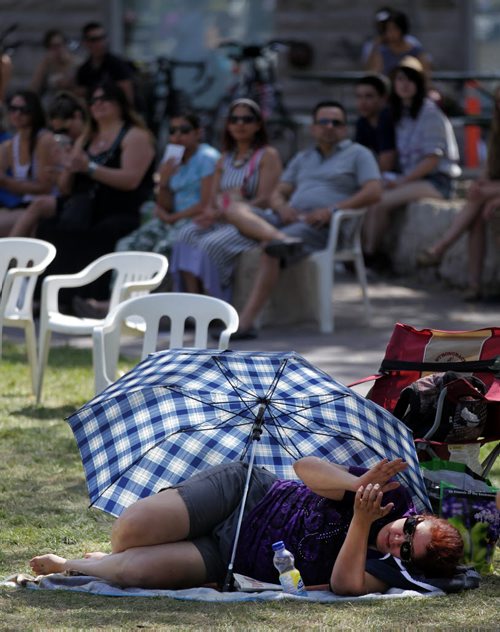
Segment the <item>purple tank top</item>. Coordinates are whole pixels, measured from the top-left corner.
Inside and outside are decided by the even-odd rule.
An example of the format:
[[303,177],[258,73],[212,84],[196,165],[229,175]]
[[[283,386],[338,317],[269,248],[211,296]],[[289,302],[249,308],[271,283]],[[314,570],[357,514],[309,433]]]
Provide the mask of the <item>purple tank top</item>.
[[[272,543],[283,539],[287,549],[294,553],[296,566],[299,570],[306,585],[329,583],[334,563],[344,541],[353,513],[354,492],[346,492],[342,501],[329,500],[314,493],[300,481],[278,480],[272,486],[265,496],[243,520],[235,564],[235,571],[263,581],[278,582],[278,573],[272,562]],[[370,533],[369,543],[373,544],[380,529],[386,524],[413,510],[410,494],[402,487],[385,494],[384,502],[394,502],[395,506],[388,516],[373,523]],[[359,468],[350,468],[351,472],[357,474],[367,470]],[[372,551],[378,558],[380,553]]]

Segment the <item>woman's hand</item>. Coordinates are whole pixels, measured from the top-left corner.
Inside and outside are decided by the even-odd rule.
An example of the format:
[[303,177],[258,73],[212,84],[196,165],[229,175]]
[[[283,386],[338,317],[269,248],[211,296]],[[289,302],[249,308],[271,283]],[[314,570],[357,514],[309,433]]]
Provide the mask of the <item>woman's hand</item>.
[[179,166],[178,160],[174,158],[170,158],[161,164],[158,171],[162,185],[164,186],[178,170]]
[[194,224],[195,224],[200,228],[205,229],[210,227],[218,220],[219,216],[219,211],[215,208],[210,206],[205,208],[202,212],[193,219]]
[[73,173],[77,173],[79,172],[86,173],[88,169],[89,161],[89,157],[87,153],[80,147],[75,147],[71,153],[69,160],[69,170]]
[[360,520],[366,524],[370,524],[379,519],[386,516],[394,507],[394,503],[391,502],[384,506],[382,504],[383,492],[380,485],[368,483],[366,487],[360,486],[356,493],[354,503],[354,515],[353,519]]
[[369,484],[378,484],[382,492],[386,492],[391,491],[399,487],[399,483],[391,480],[395,475],[407,469],[408,464],[399,458],[392,461],[385,459],[378,463],[358,478],[359,484],[365,487]]

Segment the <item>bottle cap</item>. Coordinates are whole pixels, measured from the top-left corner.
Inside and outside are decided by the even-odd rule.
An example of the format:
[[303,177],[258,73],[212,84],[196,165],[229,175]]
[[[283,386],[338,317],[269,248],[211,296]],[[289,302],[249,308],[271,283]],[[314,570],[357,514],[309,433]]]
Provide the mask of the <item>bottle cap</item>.
[[273,551],[277,551],[285,548],[285,545],[283,541],[278,541],[274,543],[273,542],[272,547]]

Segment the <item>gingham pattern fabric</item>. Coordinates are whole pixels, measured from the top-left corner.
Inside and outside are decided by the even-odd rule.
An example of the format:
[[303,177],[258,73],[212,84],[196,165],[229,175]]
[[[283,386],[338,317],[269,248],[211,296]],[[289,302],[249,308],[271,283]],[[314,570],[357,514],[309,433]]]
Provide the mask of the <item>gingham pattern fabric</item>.
[[270,353],[180,349],[154,353],[67,419],[78,443],[86,476],[91,505],[117,516],[130,504],[163,488],[179,483],[198,471],[213,465],[246,458],[252,438],[252,429],[259,410],[263,415],[262,432],[256,450],[255,465],[265,467],[281,478],[295,478],[293,461],[303,456],[315,455],[341,464],[370,467],[385,457],[389,459],[402,458],[410,465],[399,477],[411,491],[418,510],[430,507],[421,475],[411,433],[402,423],[382,408],[339,383],[295,353]]

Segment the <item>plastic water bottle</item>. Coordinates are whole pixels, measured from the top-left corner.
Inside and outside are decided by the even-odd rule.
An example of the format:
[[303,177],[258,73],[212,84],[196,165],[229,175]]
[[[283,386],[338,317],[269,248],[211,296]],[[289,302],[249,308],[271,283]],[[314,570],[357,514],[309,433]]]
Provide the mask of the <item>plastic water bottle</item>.
[[299,571],[295,568],[294,561],[294,557],[292,553],[286,549],[283,541],[278,541],[271,546],[274,552],[273,564],[280,574],[279,579],[284,592],[296,595],[306,596],[307,594]]

